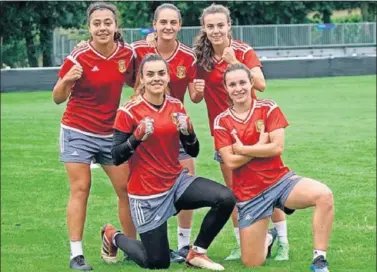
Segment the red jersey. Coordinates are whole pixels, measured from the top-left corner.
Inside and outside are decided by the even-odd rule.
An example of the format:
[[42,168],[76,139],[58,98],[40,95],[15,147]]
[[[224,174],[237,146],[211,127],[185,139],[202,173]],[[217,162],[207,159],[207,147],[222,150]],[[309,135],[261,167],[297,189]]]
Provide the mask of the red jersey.
[[[183,104],[185,93],[189,83],[193,82],[196,77],[197,72],[196,57],[192,49],[178,41],[177,47],[171,57],[166,60],[168,64],[169,68],[170,81],[169,86],[171,96],[179,99]],[[150,47],[145,40],[141,40],[131,44],[134,51],[135,65],[136,69],[134,70],[137,71],[144,56],[150,53],[159,54],[157,48]]]
[[119,109],[114,124],[114,128],[125,133],[132,133],[144,117],[149,117],[153,119],[154,131],[145,141],[141,142],[134,153],[129,160],[130,173],[128,185],[128,193],[133,195],[152,196],[168,191],[172,187],[182,170],[181,166],[178,159],[180,138],[179,133],[172,117],[173,113],[186,113],[183,105],[179,100],[170,96],[167,96],[161,108],[157,109],[143,99],[141,95],[135,99],[130,101]]
[[[227,62],[223,60],[217,61],[219,60],[214,59],[215,63],[214,68],[209,72],[205,71],[202,67],[199,67],[198,72],[198,78],[205,80],[205,86],[204,97],[207,107],[208,116],[211,135],[213,135],[213,123],[216,116],[227,109],[229,106],[228,98],[228,94],[223,84],[223,76],[228,66]],[[262,67],[261,63],[258,58],[254,50],[248,45],[240,41],[232,40],[230,45],[234,51],[237,60],[242,63],[246,65],[249,69],[256,67]]]
[[85,134],[100,136],[111,136],[113,124],[120,100],[123,85],[125,81],[125,73],[129,68],[133,58],[132,48],[127,44],[122,45],[118,43],[113,53],[108,57],[103,56],[93,48],[89,41],[88,44],[81,48],[74,49],[71,53],[65,60],[58,75],[62,79],[75,64],[81,65],[83,69],[82,77],[76,81],[72,89],[62,120],[62,125],[79,131]]
[[[232,145],[235,141],[232,134],[236,134],[240,140],[244,145],[255,145],[259,140],[259,135],[258,126],[265,123],[265,132],[271,132],[280,128],[284,128],[288,126],[287,121],[277,104],[271,100],[257,100],[253,99],[253,105],[247,117],[244,122],[232,114],[232,110],[228,109],[216,117],[214,124],[214,134],[216,150]],[[265,158],[255,158],[239,168],[233,170],[232,178],[233,182],[233,190],[238,201],[245,201],[253,198],[280,180],[284,175],[290,171],[284,164],[280,156]]]

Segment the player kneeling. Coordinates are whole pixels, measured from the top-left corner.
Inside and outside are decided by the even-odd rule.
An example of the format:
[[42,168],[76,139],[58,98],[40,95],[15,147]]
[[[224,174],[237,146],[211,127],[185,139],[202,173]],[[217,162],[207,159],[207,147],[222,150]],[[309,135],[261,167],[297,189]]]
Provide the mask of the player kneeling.
[[193,157],[197,157],[199,150],[199,144],[189,117],[180,101],[165,94],[169,80],[169,75],[167,63],[161,56],[154,54],[149,54],[141,61],[139,74],[140,84],[133,99],[119,110],[114,125],[114,137],[112,153],[115,164],[120,164],[128,160],[130,169],[128,188],[132,219],[140,236],[141,241],[128,238],[110,225],[105,225],[102,230],[102,245],[101,256],[107,262],[115,262],[118,247],[128,254],[128,258],[144,268],[153,269],[167,269],[170,265],[170,259],[167,229],[167,219],[181,210],[191,210],[203,207],[211,207],[203,221],[198,236],[188,254],[185,262],[190,266],[214,270],[224,270],[223,266],[212,261],[206,255],[207,249],[228,220],[235,205],[235,199],[233,193],[226,187],[212,180],[188,174],[187,170],[183,169],[178,160],[179,144],[181,142],[186,152]]
[[250,70],[240,63],[228,67],[224,75],[224,84],[227,90],[231,103],[231,107],[216,117],[214,124],[214,131],[216,149],[220,152],[225,164],[233,170],[233,190],[237,200],[237,206],[239,214],[239,223],[241,242],[241,254],[244,265],[248,267],[256,267],[262,265],[265,261],[267,249],[267,241],[266,237],[269,219],[275,207],[283,210],[288,214],[293,213],[295,209],[303,209],[309,207],[315,207],[313,219],[314,243],[314,255],[311,270],[317,272],[329,272],[326,257],[327,247],[332,228],[334,211],[333,196],[331,190],[325,185],[315,180],[299,176],[286,167],[280,157],[284,148],[284,128],[288,126],[288,122],[275,102],[270,100],[253,99],[251,95],[253,80]]

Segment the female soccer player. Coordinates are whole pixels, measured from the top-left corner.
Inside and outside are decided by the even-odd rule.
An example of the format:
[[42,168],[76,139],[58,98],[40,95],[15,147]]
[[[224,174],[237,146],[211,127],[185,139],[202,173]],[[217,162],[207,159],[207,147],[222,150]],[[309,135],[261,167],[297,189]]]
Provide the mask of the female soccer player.
[[281,158],[284,148],[284,130],[289,124],[277,104],[271,100],[261,100],[252,98],[251,93],[254,86],[254,79],[249,68],[242,64],[235,64],[228,67],[224,74],[224,84],[231,102],[231,106],[216,117],[214,124],[214,133],[216,150],[220,152],[226,166],[232,170],[233,186],[233,191],[236,196],[240,230],[242,260],[245,266],[252,267],[260,266],[264,263],[267,249],[266,240],[269,219],[275,207],[279,208],[289,213],[293,213],[295,209],[303,209],[309,207],[314,207],[313,225],[314,237],[314,256],[311,270],[318,272],[328,272],[326,254],[332,228],[334,208],[332,192],[327,186],[315,180],[298,176],[285,166]]
[[65,165],[70,185],[70,196],[67,209],[67,216],[71,253],[70,267],[79,270],[92,270],[83,256],[82,240],[87,204],[91,183],[90,163],[92,159],[101,164],[104,170],[110,179],[118,196],[118,203],[119,217],[124,231],[128,236],[136,238],[136,231],[131,219],[126,189],[127,171],[123,165],[119,166],[114,165],[111,157],[112,127],[119,104],[123,85],[125,81],[126,73],[130,72],[133,53],[131,47],[123,41],[119,32],[116,15],[117,11],[114,5],[102,2],[91,4],[87,10],[88,24],[89,31],[92,38],[85,46],[73,50],[66,59],[59,73],[59,79],[53,90],[53,99],[56,104],[62,103],[69,98],[61,123],[60,148],[60,159]]
[[[168,64],[169,68],[170,81],[169,86],[171,96],[177,98],[183,103],[187,88],[191,99],[195,104],[203,100],[204,80],[200,79],[196,79],[197,70],[195,54],[192,49],[177,40],[177,35],[180,30],[182,24],[182,20],[180,10],[172,4],[161,4],[154,12],[153,26],[155,30],[156,46],[150,46],[146,40],[141,40],[131,44],[134,51],[135,62],[136,66],[134,70],[137,71],[144,56],[150,53],[158,54],[164,58]],[[178,252],[171,251],[171,255],[172,262],[182,262],[187,255],[189,250],[193,211],[188,210],[178,213],[178,227],[177,232]],[[180,144],[179,160],[182,166],[188,169],[190,174],[195,174],[195,165],[194,160],[190,155],[185,152],[184,148]]]
[[[221,5],[212,4],[212,5],[203,10],[200,20],[202,28],[194,46],[194,51],[197,57],[198,67],[198,78],[204,79],[206,83],[204,93],[204,97],[207,107],[211,135],[213,136],[213,123],[216,116],[227,108],[229,104],[226,91],[223,84],[223,75],[228,65],[236,63],[243,63],[249,68],[254,78],[254,88],[260,91],[264,91],[265,87],[265,81],[263,73],[261,69],[262,66],[255,52],[249,45],[237,40],[233,40],[231,34],[231,21],[229,9]],[[275,260],[288,260],[288,249],[287,228],[284,213],[277,209],[273,215],[274,226],[277,230],[279,246]],[[225,184],[232,189],[232,176],[231,171],[223,162],[221,156],[215,151],[215,160],[219,161]],[[235,235],[239,246],[239,229],[237,225],[237,216],[235,211],[232,216]],[[240,248],[236,247],[226,259],[227,260],[240,259]],[[255,97],[254,89],[252,95]]]
[[117,231],[109,224],[104,226],[102,230],[102,258],[109,260],[116,258],[117,248],[121,248],[130,258],[143,268],[156,269],[167,269],[170,264],[167,225],[167,219],[181,210],[194,209],[205,207],[211,208],[204,218],[199,234],[188,254],[185,262],[191,266],[215,270],[224,270],[222,266],[210,260],[206,255],[207,249],[229,218],[234,208],[235,200],[232,192],[226,187],[214,181],[189,174],[187,170],[183,168],[178,159],[180,141],[186,152],[193,157],[197,157],[199,150],[199,143],[194,132],[190,119],[187,115],[181,101],[165,94],[169,81],[168,64],[159,54],[149,54],[142,59],[139,72],[140,85],[136,87],[136,92],[134,98],[119,109],[114,125],[114,136],[112,153],[114,162],[118,165],[129,160],[130,173],[128,188],[132,217],[142,242],[127,237]]

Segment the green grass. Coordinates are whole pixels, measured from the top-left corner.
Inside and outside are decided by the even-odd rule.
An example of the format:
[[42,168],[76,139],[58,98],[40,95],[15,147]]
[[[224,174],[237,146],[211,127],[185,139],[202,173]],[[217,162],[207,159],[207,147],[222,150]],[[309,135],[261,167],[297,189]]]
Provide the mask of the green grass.
[[[268,89],[261,97],[273,99],[280,105],[291,125],[286,129],[286,148],[284,156],[285,163],[299,174],[317,179],[325,183],[333,190],[335,198],[335,221],[328,255],[331,271],[376,271],[376,114],[376,78],[372,76],[346,77],[268,81]],[[52,101],[50,92],[14,93],[1,94],[1,269],[6,272],[19,271],[68,271],[69,246],[67,235],[65,214],[69,188],[63,165],[58,161],[58,142],[60,119],[65,106],[56,106]],[[99,257],[100,244],[99,231],[101,224],[111,222],[119,227],[115,194],[109,181],[99,168],[93,171],[93,180],[84,237],[84,253],[96,271],[140,271],[136,265],[128,264],[105,265]],[[289,238],[291,249],[289,262],[278,263],[272,260],[254,271],[308,271],[312,256],[311,209],[297,212],[288,219]],[[213,143],[209,133],[205,103],[193,104],[187,100],[187,108],[192,118],[201,143],[201,152],[197,160],[197,174],[223,182],[217,162],[213,161]],[[238,262],[223,262],[224,258],[235,244],[230,220],[209,249],[209,256],[224,265],[228,271],[248,271]],[[169,225],[171,246],[176,247],[176,218],[170,218]],[[198,231],[205,209],[195,212],[193,239]],[[177,271],[189,270],[182,265],[172,265],[170,270]]]

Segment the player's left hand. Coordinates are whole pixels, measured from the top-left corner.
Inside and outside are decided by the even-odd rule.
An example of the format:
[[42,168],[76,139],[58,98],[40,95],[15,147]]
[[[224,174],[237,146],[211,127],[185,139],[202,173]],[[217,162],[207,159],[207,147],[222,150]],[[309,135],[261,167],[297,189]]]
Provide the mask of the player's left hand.
[[205,84],[205,80],[201,79],[194,79],[194,82],[193,80],[195,90],[197,93],[202,94],[204,93]]
[[238,137],[237,134],[232,134],[235,140],[235,142],[232,146],[234,154],[239,155],[243,155],[243,149],[244,145],[243,144]]
[[184,135],[188,135],[193,133],[193,127],[190,117],[183,113],[174,113],[173,116],[174,117],[176,121],[177,129],[179,131]]
[[229,64],[234,64],[238,63],[238,60],[236,58],[235,53],[233,49],[234,48],[228,47],[227,46],[224,50],[222,57],[222,59],[228,63]]

